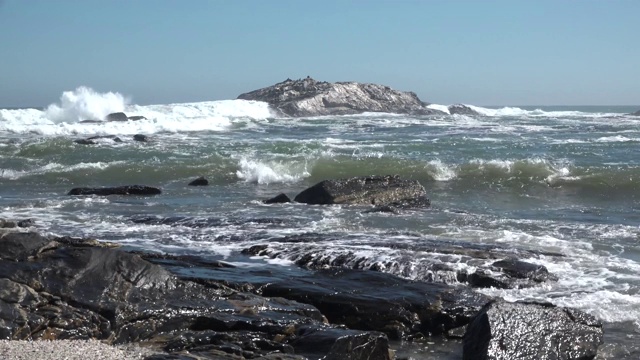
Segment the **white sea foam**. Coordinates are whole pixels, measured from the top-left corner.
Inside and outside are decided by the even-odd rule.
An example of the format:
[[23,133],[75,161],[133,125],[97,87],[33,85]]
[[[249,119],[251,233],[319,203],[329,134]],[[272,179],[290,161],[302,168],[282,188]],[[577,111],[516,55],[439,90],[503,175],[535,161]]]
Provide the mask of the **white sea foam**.
[[111,113],[124,111],[129,101],[129,100],[119,93],[110,92],[104,93],[99,93],[87,87],[82,86],[73,91],[64,91],[60,98],[60,103],[52,104],[48,106],[44,113],[45,118],[55,123],[71,123],[89,119],[90,120],[103,120],[107,115]]
[[428,172],[432,176],[434,180],[439,181],[448,181],[453,179],[457,177],[457,173],[456,172],[455,167],[445,164],[439,159],[434,160],[430,160],[426,167]]
[[246,181],[260,184],[281,183],[288,183],[295,182],[310,175],[306,168],[306,164],[302,163],[289,163],[274,161],[266,161],[258,160],[242,157],[239,161],[239,168],[236,173],[239,178]]
[[[45,111],[34,109],[0,110],[0,130],[12,133],[34,133],[46,136],[109,134],[132,134],[141,133],[150,134],[164,132],[214,131],[228,130],[234,122],[253,121],[263,121],[274,116],[268,104],[257,101],[235,100],[210,101],[206,102],[141,106],[128,104],[128,100],[117,92],[98,93],[89,88],[81,87],[73,91],[64,92],[59,102],[48,106]],[[130,116],[143,116],[147,119],[134,121],[93,123],[82,123],[81,120],[102,120],[110,113],[123,111]]]

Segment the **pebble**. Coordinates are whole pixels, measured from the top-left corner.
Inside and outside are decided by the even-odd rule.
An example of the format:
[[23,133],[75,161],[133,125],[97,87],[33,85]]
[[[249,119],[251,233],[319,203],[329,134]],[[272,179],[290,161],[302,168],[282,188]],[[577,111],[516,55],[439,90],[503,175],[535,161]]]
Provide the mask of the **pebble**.
[[112,346],[96,340],[78,340],[30,341],[0,340],[0,359],[5,360],[33,360],[37,359],[44,360],[84,360],[88,359],[97,360],[140,360],[157,353],[148,349],[132,345]]

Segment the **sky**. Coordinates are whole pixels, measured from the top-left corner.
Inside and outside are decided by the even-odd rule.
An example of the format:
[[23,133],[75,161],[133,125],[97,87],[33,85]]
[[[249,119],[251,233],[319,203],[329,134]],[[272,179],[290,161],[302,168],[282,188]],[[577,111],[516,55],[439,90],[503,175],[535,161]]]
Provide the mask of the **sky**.
[[0,0],[0,107],[43,106],[57,102],[62,92],[84,86],[103,92],[119,92],[138,104],[151,104],[233,99],[241,93],[268,86],[281,81],[309,76],[322,81],[353,81],[384,84],[399,90],[416,92],[423,101],[441,104],[461,103],[479,105],[640,105],[640,49],[639,0],[539,0],[531,1],[509,0],[464,1],[354,0],[227,0]]

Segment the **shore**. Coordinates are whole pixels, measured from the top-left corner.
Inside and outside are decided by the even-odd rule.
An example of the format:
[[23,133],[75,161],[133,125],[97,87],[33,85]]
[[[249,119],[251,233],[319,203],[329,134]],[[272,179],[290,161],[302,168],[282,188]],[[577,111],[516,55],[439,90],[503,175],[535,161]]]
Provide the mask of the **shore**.
[[28,341],[0,340],[0,358],[4,360],[31,360],[36,359],[59,360],[82,360],[86,359],[101,360],[137,360],[142,359],[157,353],[148,349],[133,345],[112,346],[96,340],[82,340]]

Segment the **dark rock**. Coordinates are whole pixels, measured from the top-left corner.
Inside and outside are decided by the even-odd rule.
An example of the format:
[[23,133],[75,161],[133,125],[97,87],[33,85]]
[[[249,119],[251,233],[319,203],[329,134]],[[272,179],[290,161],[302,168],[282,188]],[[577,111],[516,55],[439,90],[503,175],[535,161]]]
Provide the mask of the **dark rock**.
[[291,200],[286,194],[282,193],[281,193],[274,197],[263,201],[264,204],[287,203],[289,203],[292,201]]
[[381,334],[352,330],[329,328],[319,328],[316,326],[304,326],[298,329],[297,338],[291,343],[295,348],[297,353],[308,356],[312,358],[317,358],[319,354],[328,354],[321,359],[331,360],[367,359],[374,360],[390,360],[394,357],[389,353],[388,341],[387,337]]
[[102,135],[98,136],[95,136],[84,139],[75,140],[74,142],[79,144],[86,145],[93,145],[98,143],[94,140],[105,139],[110,139],[114,141],[115,142],[122,142],[122,140],[118,137],[114,135]]
[[269,103],[272,107],[286,115],[295,117],[310,116],[356,114],[366,112],[381,112],[423,115],[440,114],[444,113],[426,107],[427,103],[421,101],[415,93],[398,91],[382,85],[351,82],[341,82],[333,83],[317,81],[308,77],[304,79],[294,80],[288,79],[280,83],[261,89],[239,95],[238,99],[263,101]]
[[135,141],[144,142],[149,142],[150,140],[148,136],[141,134],[136,134],[133,136],[133,140]]
[[550,304],[526,303],[510,303],[502,301],[496,301],[488,304],[477,314],[469,325],[464,337],[463,359],[467,360],[538,359],[593,359],[596,355],[598,347],[603,343],[603,336],[602,325],[593,317],[577,310],[557,307]]
[[0,218],[0,228],[4,228],[6,229],[10,228],[14,228],[18,225],[13,221],[10,221],[3,219]]
[[380,206],[407,203],[422,198],[426,198],[426,193],[424,188],[418,181],[401,179],[397,176],[371,176],[369,177],[356,177],[344,179],[328,180],[323,181],[303,191],[295,197],[294,201],[309,204],[366,204]]
[[449,330],[467,324],[473,316],[490,298],[472,291],[441,284],[410,281],[385,273],[344,269],[319,270],[312,274],[281,279],[252,276],[256,291],[266,297],[281,297],[316,306],[331,323],[344,325],[353,329],[384,332],[392,339],[408,338],[419,333],[429,336],[444,334]]
[[17,226],[23,228],[30,227],[35,225],[35,221],[32,219],[25,219],[17,222]]
[[557,280],[557,277],[550,274],[546,268],[542,265],[533,264],[515,259],[505,259],[493,263],[492,266],[498,268],[511,277],[519,279],[529,279],[538,282],[543,282],[549,280]]
[[636,112],[631,114],[631,115],[636,116],[640,116],[640,110],[639,110]]
[[130,116],[129,115],[128,120],[135,121],[142,120],[146,120],[147,118],[143,116]]
[[203,177],[198,177],[198,178],[192,181],[187,185],[192,186],[205,186],[209,185],[209,183],[207,179]]
[[115,112],[117,113],[112,113],[108,114],[105,118],[106,121],[128,121],[128,118],[126,114],[122,112]]
[[[255,358],[301,360],[293,352],[304,348],[301,338],[309,328],[319,332],[332,333],[333,345],[324,353],[318,353],[318,358],[332,354],[337,355],[327,358],[367,359],[365,353],[382,354],[390,352],[385,337],[377,333],[337,329],[327,325],[321,313],[312,306],[281,298],[266,298],[253,294],[238,292],[219,283],[203,281],[198,283],[177,278],[161,267],[148,262],[137,255],[109,248],[86,246],[92,242],[69,238],[50,239],[34,233],[10,233],[0,236],[0,338],[18,340],[95,339],[117,344],[143,341],[163,347],[169,354],[159,354],[154,358],[233,359]],[[369,359],[387,359],[375,356]]]
[[97,195],[101,196],[116,195],[154,195],[161,194],[161,190],[157,188],[153,187],[138,185],[132,185],[128,186],[113,187],[93,188],[73,188],[67,195]]
[[83,120],[79,122],[81,123],[101,123],[104,121],[98,120],[91,120],[87,119],[89,120]]
[[473,116],[482,115],[468,106],[461,104],[455,104],[453,105],[448,106],[449,113],[452,115],[456,114],[461,115]]

